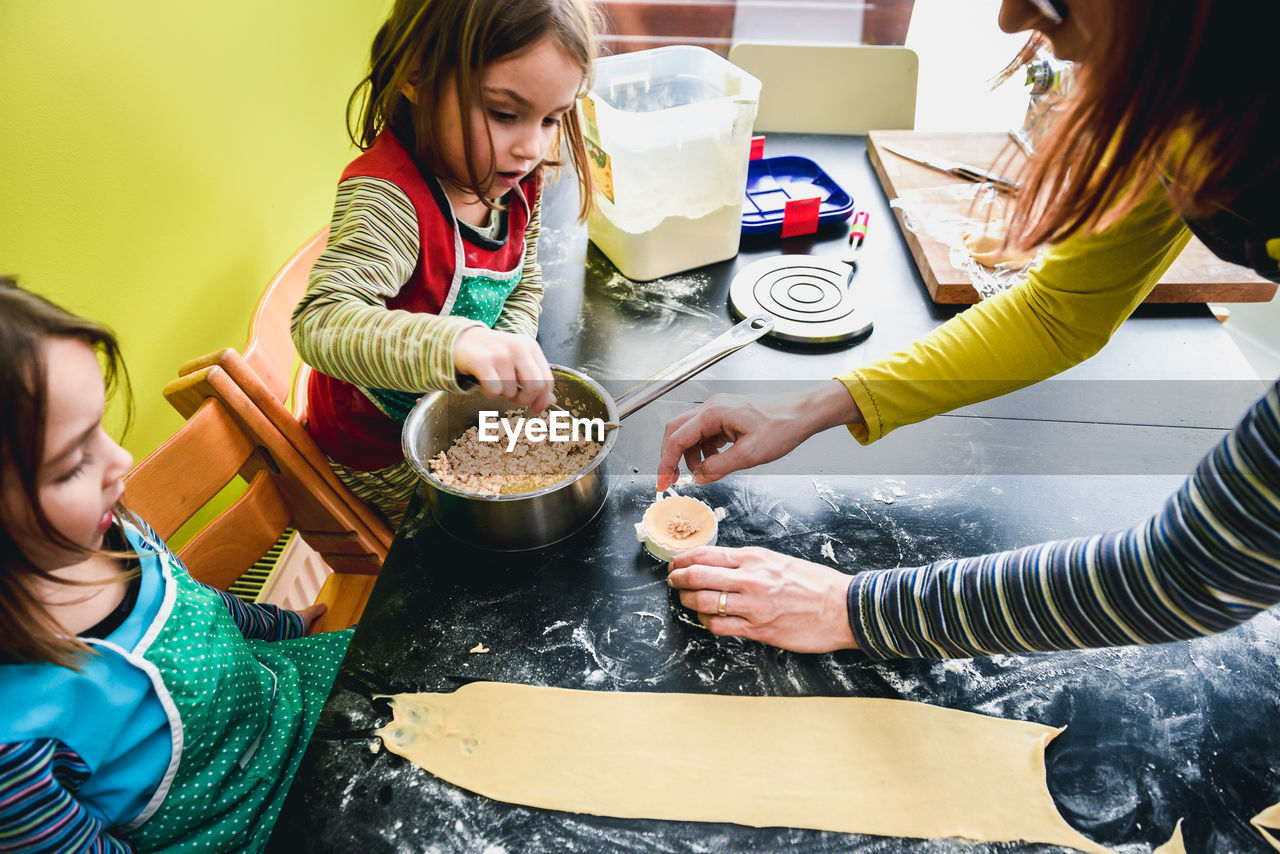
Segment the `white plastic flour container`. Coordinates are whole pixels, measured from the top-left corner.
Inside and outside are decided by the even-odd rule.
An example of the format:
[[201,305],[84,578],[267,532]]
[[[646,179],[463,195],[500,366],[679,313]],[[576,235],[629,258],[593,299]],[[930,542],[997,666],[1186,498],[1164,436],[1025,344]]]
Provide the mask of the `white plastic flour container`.
[[588,219],[589,239],[630,279],[644,281],[731,258],[737,254],[751,134],[761,87],[759,80],[707,49],[678,45],[597,59],[591,92],[580,101],[592,174],[597,184],[596,207]]

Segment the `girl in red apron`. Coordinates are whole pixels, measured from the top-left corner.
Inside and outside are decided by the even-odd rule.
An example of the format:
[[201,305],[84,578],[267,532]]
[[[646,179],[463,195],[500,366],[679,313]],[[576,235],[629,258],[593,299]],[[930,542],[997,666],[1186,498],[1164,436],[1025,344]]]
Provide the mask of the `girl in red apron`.
[[417,397],[430,390],[458,391],[461,376],[476,379],[487,395],[504,397],[537,413],[554,400],[550,368],[535,339],[543,290],[537,252],[543,170],[567,158],[578,176],[583,214],[590,198],[583,138],[574,104],[586,88],[595,49],[588,11],[582,0],[400,0],[374,40],[370,71],[351,98],[363,106],[351,139],[364,151],[342,172],[326,249],[312,269],[309,291],[295,310],[292,329],[299,353],[310,366],[307,427],[344,483],[396,525],[418,482],[401,449],[401,425]]

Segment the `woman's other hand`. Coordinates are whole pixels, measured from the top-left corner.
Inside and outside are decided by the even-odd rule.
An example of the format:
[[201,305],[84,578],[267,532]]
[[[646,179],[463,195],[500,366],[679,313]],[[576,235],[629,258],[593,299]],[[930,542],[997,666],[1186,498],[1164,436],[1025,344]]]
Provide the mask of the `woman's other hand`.
[[847,617],[846,598],[851,577],[832,568],[760,548],[738,548],[702,547],[677,555],[670,563],[668,583],[678,590],[681,603],[697,612],[699,621],[714,634],[743,637],[796,652],[823,652],[857,647]]
[[862,415],[844,385],[836,379],[808,391],[781,395],[716,395],[698,407],[671,420],[665,428],[658,467],[657,489],[662,492],[678,479],[681,457],[697,484],[711,483],[733,472],[770,462],[784,456],[817,432],[842,424],[862,422]]
[[486,396],[506,398],[519,406],[527,408],[532,415],[539,415],[554,401],[554,380],[549,364],[536,341],[524,335],[498,331],[478,326],[462,332],[454,343],[453,358],[456,373],[475,378]]

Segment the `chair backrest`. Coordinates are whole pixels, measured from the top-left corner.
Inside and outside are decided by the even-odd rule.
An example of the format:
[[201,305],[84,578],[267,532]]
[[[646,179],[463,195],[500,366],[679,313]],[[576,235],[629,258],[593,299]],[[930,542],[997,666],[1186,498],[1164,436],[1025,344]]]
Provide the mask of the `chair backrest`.
[[[186,417],[193,421],[212,398],[230,413],[243,434],[264,453],[292,512],[292,525],[336,572],[377,573],[393,535],[376,514],[356,498],[337,479],[314,442],[276,399],[262,391],[256,377],[243,366],[243,361],[234,350],[223,351],[223,362],[238,366],[251,386],[247,389],[219,363],[173,380],[164,390],[165,397]],[[277,408],[274,419],[258,405],[258,401]],[[294,429],[293,435],[285,435],[276,426],[277,420]]]
[[238,352],[229,347],[182,366],[184,371],[199,365],[168,384],[164,390],[165,398],[186,418],[192,418],[208,397],[217,397],[225,402],[238,400],[262,422],[249,425],[254,436],[275,436],[289,446],[292,460],[296,460],[299,467],[306,467],[308,480],[321,484],[326,495],[345,506],[345,516],[350,518],[378,545],[377,552],[384,557],[394,535],[382,518],[366,504],[354,496],[334,473],[323,452],[315,443],[295,414],[291,413]]
[[[248,342],[243,352],[245,360],[261,378],[273,395],[283,402],[288,400],[297,361],[297,352],[290,334],[290,320],[294,309],[307,290],[310,271],[326,244],[329,228],[325,227],[310,238],[287,260],[269,283],[258,303],[250,323]],[[295,404],[294,412],[304,412]]]
[[754,127],[757,132],[793,132],[839,134],[863,134],[872,129],[914,129],[919,60],[915,52],[905,47],[872,45],[837,46],[788,44],[749,41],[732,45],[728,57],[731,62],[762,81],[759,107]]
[[[325,464],[322,476],[220,365],[214,364],[172,381],[164,393],[189,420],[168,440],[135,467],[126,479],[128,505],[167,539],[238,475],[249,484],[239,499],[196,534],[177,552],[198,580],[226,588],[278,541],[286,527],[293,527],[309,548],[306,561],[319,561],[320,568],[331,571],[315,600],[327,604],[329,611],[311,628],[315,632],[344,627],[359,619],[391,541],[391,533],[372,511],[348,493]],[[274,403],[287,416],[282,404],[259,388],[258,396]]]
[[290,333],[290,319],[295,306],[307,289],[310,269],[327,243],[328,227],[317,232],[286,261],[264,291],[253,316],[245,356],[230,347],[193,360],[179,367],[179,377],[163,390],[167,400],[186,418],[192,418],[208,397],[218,397],[227,406],[234,399],[266,421],[262,426],[251,426],[250,434],[259,439],[269,435],[280,438],[291,447],[294,458],[310,469],[309,477],[322,483],[324,494],[346,508],[344,513],[363,533],[380,564],[394,536],[384,520],[366,504],[353,496],[334,474],[325,456],[304,429],[306,365],[299,366],[295,381],[292,412],[287,406],[290,394],[289,382],[298,358]]
[[194,406],[185,425],[133,469],[126,479],[128,505],[168,539],[238,475],[249,484],[239,499],[191,538],[178,552],[195,578],[218,587],[228,587],[276,543],[287,526],[294,528],[324,569],[332,570],[315,600],[327,604],[329,611],[311,628],[315,632],[344,627],[359,619],[389,545],[391,534],[379,521],[375,531],[353,507],[362,505],[347,493],[337,493],[217,364],[170,383],[179,387],[178,397]]
[[[128,505],[167,540],[241,472],[251,484],[240,500],[178,552],[196,579],[225,589],[277,541],[286,524],[280,519],[283,501],[269,478],[269,466],[221,403],[212,399],[174,435],[134,467],[125,479]],[[226,525],[236,525],[237,535],[206,539],[205,533],[225,529]],[[245,555],[236,552],[243,547]]]

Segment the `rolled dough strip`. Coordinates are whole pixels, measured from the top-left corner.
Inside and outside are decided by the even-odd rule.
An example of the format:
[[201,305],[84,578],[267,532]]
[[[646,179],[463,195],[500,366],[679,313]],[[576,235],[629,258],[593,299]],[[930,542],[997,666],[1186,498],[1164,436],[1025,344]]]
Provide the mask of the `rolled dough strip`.
[[1069,826],[1058,813],[1047,788],[1043,748],[1062,730],[1030,722],[1012,721],[906,701],[867,698],[767,697],[585,691],[477,681],[448,694],[425,693],[393,695],[394,720],[378,732],[387,748],[450,783],[497,800],[541,808],[622,817],[734,823],[758,827],[780,826],[917,838],[958,836],[981,841],[1030,841],[1068,846],[1089,852],[1108,852]]
[[1250,820],[1252,824],[1274,849],[1280,852],[1280,843],[1273,834],[1268,832],[1268,829],[1275,830],[1280,828],[1280,802],[1260,812]]
[[1152,854],[1186,854],[1184,843],[1181,832],[1182,818],[1176,822],[1172,836],[1168,841],[1154,849]]

